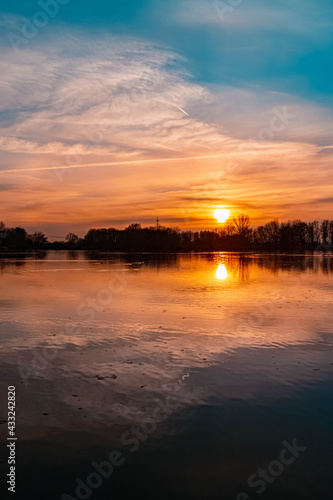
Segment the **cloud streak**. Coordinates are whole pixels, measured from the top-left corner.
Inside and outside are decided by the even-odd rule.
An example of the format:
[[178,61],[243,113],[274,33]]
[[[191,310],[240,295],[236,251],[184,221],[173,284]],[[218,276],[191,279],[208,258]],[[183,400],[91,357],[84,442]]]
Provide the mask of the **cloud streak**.
[[140,160],[134,160],[114,162],[98,163],[94,163],[74,165],[58,165],[55,167],[46,166],[44,167],[14,169],[4,170],[0,170],[0,174],[3,173],[19,173],[24,174],[27,172],[32,172],[45,171],[59,169],[78,169],[83,168],[102,167],[111,166],[134,165],[146,165],[150,163],[177,162],[183,161],[198,160],[212,159],[217,158],[222,158],[226,156],[223,153],[218,155],[197,156],[189,157],[167,158],[159,158]]

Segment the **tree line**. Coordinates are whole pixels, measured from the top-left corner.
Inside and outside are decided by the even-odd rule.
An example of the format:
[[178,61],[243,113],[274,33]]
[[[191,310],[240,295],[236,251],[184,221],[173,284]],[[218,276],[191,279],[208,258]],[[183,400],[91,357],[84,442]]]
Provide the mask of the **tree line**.
[[174,252],[207,251],[291,251],[320,250],[324,251],[333,250],[333,220],[314,221],[308,223],[297,220],[279,223],[277,219],[256,228],[250,228],[250,218],[246,214],[241,214],[230,222],[225,223],[222,227],[213,230],[187,231],[161,226],[142,227],[140,223],[134,223],[122,230],[111,228],[90,229],[82,239],[74,233],[68,233],[64,241],[49,242],[45,234],[41,232],[29,234],[21,227],[10,228],[0,221],[0,251],[12,250],[63,249],[110,251],[119,252]]

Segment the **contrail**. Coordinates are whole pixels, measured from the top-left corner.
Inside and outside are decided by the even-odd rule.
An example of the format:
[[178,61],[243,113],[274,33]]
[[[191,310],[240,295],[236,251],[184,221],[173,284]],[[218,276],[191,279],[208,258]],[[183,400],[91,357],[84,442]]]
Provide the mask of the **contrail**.
[[65,165],[53,166],[37,167],[25,169],[13,169],[1,170],[0,173],[18,173],[23,174],[26,172],[44,171],[66,169],[88,168],[93,167],[115,166],[124,165],[146,164],[150,163],[173,162],[189,160],[197,160],[219,158],[226,156],[223,154],[218,155],[199,156],[189,157],[163,158],[142,160],[131,160],[114,162],[100,163],[79,164],[75,165]]
[[180,107],[176,105],[173,105],[177,108],[187,116],[190,117],[190,115],[184,110]]
[[159,100],[157,101],[163,104],[168,106],[170,105],[175,107],[179,110],[184,114],[189,117],[191,116],[183,109],[177,105],[173,103],[169,103],[165,101],[161,100]]

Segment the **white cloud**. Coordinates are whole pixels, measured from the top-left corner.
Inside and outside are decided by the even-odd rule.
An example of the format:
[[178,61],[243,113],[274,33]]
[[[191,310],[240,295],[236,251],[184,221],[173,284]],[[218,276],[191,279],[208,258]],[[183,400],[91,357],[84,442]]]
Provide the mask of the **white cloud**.
[[[72,145],[78,143],[85,144],[97,141],[99,147],[110,148],[110,152],[123,148],[127,150],[140,147],[151,138],[162,145],[168,131],[180,130],[184,124],[189,138],[193,126],[193,140],[197,140],[199,123],[186,115],[194,104],[208,102],[211,98],[206,89],[189,81],[180,64],[180,58],[169,50],[155,47],[151,44],[140,41],[128,41],[109,37],[98,41],[64,39],[57,45],[50,44],[42,49],[29,48],[21,52],[3,51],[0,66],[1,106],[14,121],[9,127],[3,123],[0,132],[2,136],[1,144],[6,150],[14,144],[12,138],[16,136],[19,151],[25,150],[36,151],[44,145],[55,152],[59,144]],[[131,144],[127,135],[132,131]],[[147,141],[141,140],[145,133]],[[202,123],[203,130],[208,128]]]
[[332,130],[332,119],[331,110],[325,107],[294,95],[253,86],[246,89],[227,86],[214,86],[209,89],[214,96],[213,103],[206,103],[204,113],[198,111],[198,119],[204,115],[211,123],[217,125],[227,135],[240,139],[257,138],[262,130],[270,126],[271,121],[277,113],[286,113],[293,116],[286,125],[274,133],[274,141],[283,141],[306,142],[321,145],[331,144]]
[[0,122],[0,149],[32,154],[37,153],[60,155],[81,154],[109,155],[109,161],[117,161],[134,155],[138,158],[175,154],[188,156],[220,153],[238,146],[236,141],[255,137],[269,122],[275,107],[287,106],[288,110],[296,115],[296,120],[275,136],[274,140],[311,140],[311,132],[323,146],[328,140],[322,138],[329,119],[324,110],[290,95],[258,89],[244,90],[231,87],[213,87],[209,90],[192,82],[189,75],[182,69],[182,59],[170,50],[144,41],[104,37],[94,40],[66,36],[53,40],[42,48],[28,48],[21,52],[3,50],[0,66],[1,106],[11,118],[10,124]]

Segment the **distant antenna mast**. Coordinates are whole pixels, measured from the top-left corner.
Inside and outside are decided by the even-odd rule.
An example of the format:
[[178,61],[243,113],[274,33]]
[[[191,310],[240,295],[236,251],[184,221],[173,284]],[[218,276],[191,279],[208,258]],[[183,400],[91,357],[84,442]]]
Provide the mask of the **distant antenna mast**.
[[156,221],[156,228],[158,231],[159,227],[159,219],[157,216]]

